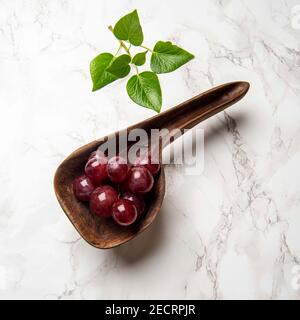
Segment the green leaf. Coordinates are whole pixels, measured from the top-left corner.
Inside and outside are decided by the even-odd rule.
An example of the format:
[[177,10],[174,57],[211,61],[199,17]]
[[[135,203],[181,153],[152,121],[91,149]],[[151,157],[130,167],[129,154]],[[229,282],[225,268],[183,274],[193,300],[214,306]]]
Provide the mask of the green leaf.
[[92,60],[90,64],[90,72],[92,79],[93,83],[93,87],[92,91],[96,91],[97,90],[118,79],[116,76],[106,71],[106,69],[111,63],[114,57],[112,54],[108,53],[102,53]]
[[145,63],[146,59],[146,55],[148,51],[144,51],[146,52],[137,53],[134,57],[133,56],[132,63],[138,66],[142,66]]
[[130,67],[129,64],[131,61],[130,55],[124,54],[115,58],[110,65],[110,66],[105,70],[118,78],[123,78],[128,75],[130,71]]
[[162,95],[159,80],[156,74],[150,71],[146,71],[139,74],[132,76],[129,80],[127,84],[127,91],[129,96],[133,101],[139,105],[153,110],[159,113],[161,109],[162,103]]
[[137,10],[134,10],[134,11],[126,15],[119,20],[116,24],[113,30],[114,35],[120,40],[127,40],[133,45],[138,46],[142,44],[143,40],[143,34],[138,15]]
[[171,72],[175,70],[194,58],[194,55],[168,41],[169,42],[158,41],[155,46],[152,53],[151,58],[151,67],[152,71],[158,74],[161,73],[166,73]]

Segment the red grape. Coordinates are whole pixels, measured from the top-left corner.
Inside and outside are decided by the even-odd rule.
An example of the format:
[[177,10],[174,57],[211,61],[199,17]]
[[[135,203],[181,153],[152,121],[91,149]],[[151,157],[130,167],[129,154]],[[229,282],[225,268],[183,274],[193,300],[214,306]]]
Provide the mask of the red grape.
[[129,169],[129,167],[125,159],[119,156],[115,156],[117,157],[113,157],[108,161],[107,168],[107,172],[108,176],[112,182],[116,183],[120,183],[124,181],[126,179]]
[[110,186],[101,186],[94,190],[90,197],[90,211],[96,215],[103,217],[110,217],[112,214],[112,207],[114,203],[118,198],[118,194],[114,188]]
[[130,190],[134,193],[141,193],[141,194],[149,192],[152,188],[154,183],[154,180],[152,175],[149,170],[144,167],[132,167],[129,173],[128,180],[128,186]]
[[133,202],[133,203],[135,206],[136,207],[138,216],[139,216],[144,212],[145,208],[145,202],[143,198],[141,196],[133,194],[134,193],[129,192],[125,192],[122,198],[130,201]]
[[133,203],[133,202],[130,201],[125,199],[120,199],[114,203],[113,206],[113,219],[120,225],[124,226],[128,226],[134,223],[137,218],[137,210]]
[[154,158],[150,158],[152,157],[149,155],[144,155],[136,159],[135,164],[137,166],[141,166],[147,168],[154,177],[159,171],[160,169],[160,164],[158,161],[154,161]]
[[104,180],[107,178],[107,169],[106,171],[107,165],[107,158],[105,157],[94,157],[89,160],[88,161],[85,167],[85,172],[86,174],[94,183],[99,184]]
[[94,191],[95,187],[92,182],[86,175],[83,175],[76,178],[73,183],[73,190],[75,195],[78,200],[83,201],[89,201],[91,193]]

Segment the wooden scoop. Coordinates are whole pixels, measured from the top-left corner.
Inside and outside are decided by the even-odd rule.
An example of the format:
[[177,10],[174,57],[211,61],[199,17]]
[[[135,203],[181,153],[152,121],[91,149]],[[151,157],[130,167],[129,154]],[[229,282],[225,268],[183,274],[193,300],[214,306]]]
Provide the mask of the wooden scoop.
[[[74,179],[83,173],[85,164],[90,154],[94,151],[105,141],[107,141],[115,135],[122,134],[123,130],[85,145],[75,151],[66,158],[60,165],[55,173],[54,184],[55,193],[60,204],[69,219],[80,234],[88,243],[97,248],[106,249],[120,245],[132,239],[149,227],[156,217],[160,210],[163,200],[165,192],[165,177],[163,165],[147,200],[147,209],[143,216],[135,223],[129,227],[123,227],[118,225],[111,219],[101,218],[90,213],[89,209],[87,205],[77,200],[74,195],[72,185]],[[153,129],[158,129],[167,128],[170,132],[177,130],[190,129],[202,121],[225,109],[238,101],[245,96],[249,88],[249,83],[245,82],[233,82],[218,86],[160,114],[136,124],[126,129],[128,133],[133,129],[140,128],[146,130],[148,134]],[[163,148],[159,148],[161,154]],[[163,147],[167,144],[162,144]],[[167,139],[164,141],[171,141]]]

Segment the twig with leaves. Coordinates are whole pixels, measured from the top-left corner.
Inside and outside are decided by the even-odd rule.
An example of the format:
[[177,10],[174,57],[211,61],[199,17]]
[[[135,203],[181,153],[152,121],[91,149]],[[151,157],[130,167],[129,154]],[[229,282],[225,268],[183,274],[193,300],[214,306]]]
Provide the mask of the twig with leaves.
[[[159,80],[157,74],[172,72],[194,58],[192,54],[168,41],[158,41],[155,45],[153,50],[143,45],[144,38],[138,15],[137,10],[134,11],[124,16],[116,23],[115,27],[109,26],[109,29],[118,40],[119,44],[116,54],[106,53],[102,53],[92,60],[90,66],[90,71],[93,83],[93,91],[99,90],[113,81],[126,77],[131,72],[131,65],[134,69],[136,74],[131,77],[127,83],[127,92],[129,96],[135,103],[144,107],[152,109],[159,113],[162,105],[162,94]],[[145,64],[148,52],[151,53],[150,67],[152,71],[147,71],[139,72],[138,67]],[[141,47],[144,51],[137,53],[133,57],[130,51],[131,46]],[[121,50],[125,50],[125,54],[120,54]]]

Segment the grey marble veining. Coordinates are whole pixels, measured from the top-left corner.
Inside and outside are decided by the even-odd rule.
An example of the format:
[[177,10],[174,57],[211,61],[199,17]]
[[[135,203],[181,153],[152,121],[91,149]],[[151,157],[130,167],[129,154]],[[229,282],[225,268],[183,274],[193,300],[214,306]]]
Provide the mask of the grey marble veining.
[[[1,138],[0,167],[0,298],[77,299],[177,298],[206,299],[300,299],[300,293],[300,169],[300,30],[293,25],[292,8],[300,4],[296,1],[221,1],[138,1],[0,0],[0,100],[1,106],[0,129]],[[93,139],[153,115],[151,111],[137,106],[130,101],[125,92],[126,79],[92,94],[88,62],[99,52],[116,50],[116,43],[106,27],[134,8],[138,8],[147,46],[153,46],[156,40],[172,40],[195,54],[195,59],[174,73],[160,76],[165,109],[215,85],[234,80],[245,80],[251,82],[251,91],[241,102],[199,126],[205,133],[205,164],[203,174],[199,176],[186,176],[184,168],[170,165],[166,167],[167,187],[166,197],[160,214],[154,225],[138,238],[114,250],[100,251],[91,247],[80,238],[63,213],[54,196],[52,181],[55,168],[72,150]]]

